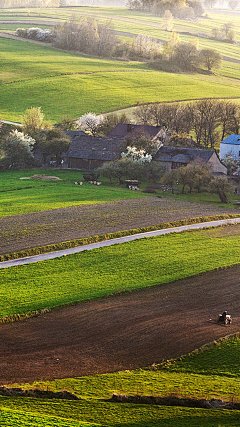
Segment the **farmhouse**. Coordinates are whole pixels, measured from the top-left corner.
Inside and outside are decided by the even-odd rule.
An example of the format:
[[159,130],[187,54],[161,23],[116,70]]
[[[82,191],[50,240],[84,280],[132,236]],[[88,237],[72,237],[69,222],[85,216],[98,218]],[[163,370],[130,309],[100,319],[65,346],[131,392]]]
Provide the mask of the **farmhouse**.
[[184,166],[191,162],[195,162],[207,164],[212,170],[214,174],[227,174],[227,169],[221,162],[215,150],[208,150],[191,148],[187,148],[167,146],[162,146],[157,152],[153,159],[156,161],[168,171]]
[[139,125],[119,123],[112,131],[108,136],[127,140],[133,140],[138,138],[143,135],[153,140],[165,140],[166,136],[166,134],[165,129],[160,126]]
[[222,140],[220,144],[220,159],[223,159],[227,154],[231,154],[235,159],[240,160],[240,135],[234,134],[233,134]]
[[68,167],[78,169],[91,171],[96,169],[101,166],[104,162],[117,160],[121,157],[122,147],[123,149],[122,141],[115,138],[103,137],[99,137],[88,135],[77,135],[72,138],[72,142],[68,151],[65,156]]

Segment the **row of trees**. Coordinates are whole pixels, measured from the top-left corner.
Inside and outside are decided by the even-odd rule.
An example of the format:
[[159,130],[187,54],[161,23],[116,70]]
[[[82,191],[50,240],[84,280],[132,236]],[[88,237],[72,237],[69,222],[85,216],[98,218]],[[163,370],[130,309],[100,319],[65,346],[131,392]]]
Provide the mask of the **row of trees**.
[[[223,0],[224,5],[225,7],[227,2],[227,4],[228,8],[234,10],[235,8],[236,10],[239,5],[239,0]],[[219,4],[219,0],[204,0],[204,6],[208,8],[212,8],[218,4]]]
[[163,16],[166,10],[170,10],[174,17],[182,19],[196,18],[202,15],[204,11],[201,0],[128,0],[128,7],[131,9],[151,12],[159,16]]
[[186,187],[190,188],[188,189],[190,194],[194,188],[199,192],[204,189],[209,191],[218,195],[222,203],[229,203],[227,194],[233,190],[231,182],[225,177],[221,176],[215,177],[211,174],[211,170],[205,165],[192,162],[187,165],[188,166],[183,166],[178,169],[172,170],[166,174],[163,178],[163,182],[168,185],[173,186],[177,182],[182,183],[182,195]]
[[215,39],[227,42],[229,42],[233,43],[236,39],[236,31],[233,23],[231,22],[226,22],[219,28],[214,28],[212,31],[213,36]]
[[74,16],[69,21],[59,24],[54,31],[54,45],[62,49],[72,50],[100,56],[112,56],[113,52],[118,44],[118,39],[114,33],[111,22],[99,23],[95,19],[83,17],[78,21]]
[[114,33],[111,22],[107,22],[104,24],[100,24],[94,19],[85,17],[77,21],[74,17],[69,21],[59,25],[54,30],[42,29],[38,27],[24,28],[17,28],[15,34],[20,37],[51,43],[56,47],[67,50],[77,51],[92,55],[110,57],[121,57],[133,59],[154,60],[162,56],[162,44],[155,39],[146,35],[139,35],[133,38],[131,43],[124,43],[120,41]]
[[108,178],[112,182],[113,178],[118,179],[120,184],[123,184],[124,177],[131,180],[140,180],[149,181],[153,183],[158,181],[163,176],[164,172],[159,166],[156,162],[143,162],[135,161],[129,158],[124,158],[117,161],[104,163],[101,168],[99,168],[97,172],[102,176]]
[[[54,7],[61,7],[66,6],[68,2],[65,0],[0,0],[0,8],[21,7],[29,8]],[[74,5],[74,0],[71,0],[71,5]]]
[[170,35],[167,43],[163,45],[162,50],[161,57],[157,60],[152,63],[152,67],[167,71],[177,72],[180,71],[199,71],[199,67],[207,69],[209,72],[213,69],[220,68],[222,59],[222,57],[216,50],[207,48],[203,49],[199,49],[198,43],[198,39],[193,39],[192,41],[185,43],[181,42],[179,35],[173,31]]
[[[115,33],[110,21],[103,23],[99,23],[95,19],[83,17],[78,21],[74,16],[70,20],[60,24],[53,30],[42,30],[41,28],[33,27],[28,29],[18,28],[15,33],[17,36],[24,37],[51,43],[55,46],[62,49],[81,52],[93,55],[107,57],[118,57],[129,58],[135,60],[146,60],[151,61],[153,67],[170,71],[181,71],[198,70],[198,67],[205,67],[210,71],[221,66],[221,55],[213,49],[199,49],[197,39],[187,43],[181,43],[178,33],[172,32],[166,44],[159,43],[157,40],[146,35],[139,35],[133,38],[131,43],[125,43],[119,40]],[[168,26],[170,17],[166,12],[165,26]]]
[[228,203],[228,193],[233,191],[231,182],[225,177],[214,177],[207,166],[199,163],[192,163],[166,173],[164,169],[160,168],[157,162],[139,162],[138,160],[122,158],[123,159],[113,162],[108,162],[98,169],[99,174],[107,178],[112,182],[113,178],[118,179],[120,184],[123,184],[124,178],[132,180],[147,180],[151,183],[147,191],[151,192],[160,185],[156,185],[161,179],[161,183],[171,190],[173,194],[177,191],[176,185],[181,184],[182,186],[182,193],[183,195],[187,187],[190,194],[195,189],[199,192],[208,190],[207,191],[217,194],[222,203]]
[[178,135],[180,141],[183,134],[185,135],[184,139],[190,139],[190,133],[194,138],[198,148],[215,148],[216,144],[230,134],[239,134],[240,128],[240,108],[238,104],[230,101],[207,99],[185,103],[163,104],[158,103],[140,106],[135,110],[134,115],[139,124],[145,124],[157,126],[165,126],[169,137],[174,136],[175,140],[174,145],[182,145],[177,143]]
[[42,29],[37,27],[25,28],[17,28],[15,32],[16,36],[51,43],[56,47],[67,50],[77,51],[92,55],[109,57],[114,56],[129,57],[132,59],[153,59],[160,57],[162,45],[152,38],[145,35],[139,35],[129,44],[120,42],[115,34],[110,21],[103,24],[98,23],[95,19],[83,17],[79,20],[72,17],[70,20],[58,25],[54,30]]

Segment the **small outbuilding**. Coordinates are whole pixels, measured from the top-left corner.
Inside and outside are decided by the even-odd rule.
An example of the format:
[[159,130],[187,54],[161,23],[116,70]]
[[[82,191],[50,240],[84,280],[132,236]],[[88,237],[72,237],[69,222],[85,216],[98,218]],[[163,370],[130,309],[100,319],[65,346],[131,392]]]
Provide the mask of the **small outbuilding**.
[[220,159],[223,159],[227,154],[231,154],[233,158],[237,159],[235,160],[240,160],[240,135],[234,134],[233,134],[222,140],[220,144]]
[[214,174],[227,174],[227,169],[221,162],[215,150],[209,150],[192,148],[188,148],[167,146],[161,146],[157,152],[153,160],[158,162],[163,167],[168,171],[184,166],[191,162],[195,162],[205,164],[209,166]]

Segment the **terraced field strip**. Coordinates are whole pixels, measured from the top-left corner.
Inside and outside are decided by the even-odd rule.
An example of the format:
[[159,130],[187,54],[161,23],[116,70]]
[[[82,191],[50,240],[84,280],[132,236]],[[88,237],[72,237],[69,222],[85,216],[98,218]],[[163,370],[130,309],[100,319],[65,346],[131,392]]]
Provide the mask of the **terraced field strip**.
[[196,224],[187,225],[183,226],[159,230],[142,233],[137,234],[118,238],[95,243],[78,247],[66,249],[39,255],[1,262],[0,263],[0,268],[6,268],[38,262],[57,258],[65,256],[82,252],[87,250],[91,250],[123,243],[134,241],[134,240],[152,237],[161,236],[166,234],[183,232],[185,231],[202,229],[210,227],[217,227],[225,225],[231,225],[235,224],[240,223],[240,218],[234,218],[232,219],[228,219],[216,221],[212,221]]

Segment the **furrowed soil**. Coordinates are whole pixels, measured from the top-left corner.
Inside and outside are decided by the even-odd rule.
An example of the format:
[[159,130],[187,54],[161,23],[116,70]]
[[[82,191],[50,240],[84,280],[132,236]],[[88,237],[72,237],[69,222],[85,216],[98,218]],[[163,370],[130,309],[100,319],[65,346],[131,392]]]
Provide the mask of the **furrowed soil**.
[[[240,265],[231,268],[212,272],[194,277],[140,291],[115,296],[60,309],[26,321],[0,325],[0,340],[1,344],[0,361],[0,384],[7,384],[15,382],[32,382],[36,380],[73,377],[143,367],[185,354],[206,343],[235,332],[239,331],[240,313],[239,305],[240,293],[239,279],[240,273]],[[223,327],[216,322],[218,314],[226,308],[233,316],[233,325]]]
[[[228,269],[211,272],[194,277],[140,291],[122,294],[59,309],[25,321],[0,325],[0,384],[10,384],[14,382],[30,382],[58,378],[75,377],[142,367],[180,356],[220,337],[239,331],[240,313],[239,307],[240,291],[239,283],[240,265]],[[194,203],[155,197],[144,198],[75,207],[2,218],[0,236],[2,254],[56,242],[144,226],[148,226],[181,219],[227,213],[239,213],[239,210],[232,210]],[[233,315],[234,323],[229,326],[219,326],[216,321],[218,316],[225,308]],[[239,233],[240,225],[216,230],[220,238],[224,233],[231,234]]]
[[1,218],[0,225],[0,254],[7,254],[31,248],[97,235],[159,224],[188,218],[201,217],[205,217],[210,215],[233,214],[239,214],[239,209],[227,209],[216,206],[157,197],[148,197],[146,198],[132,199],[95,204],[83,205],[66,208],[38,212]]

